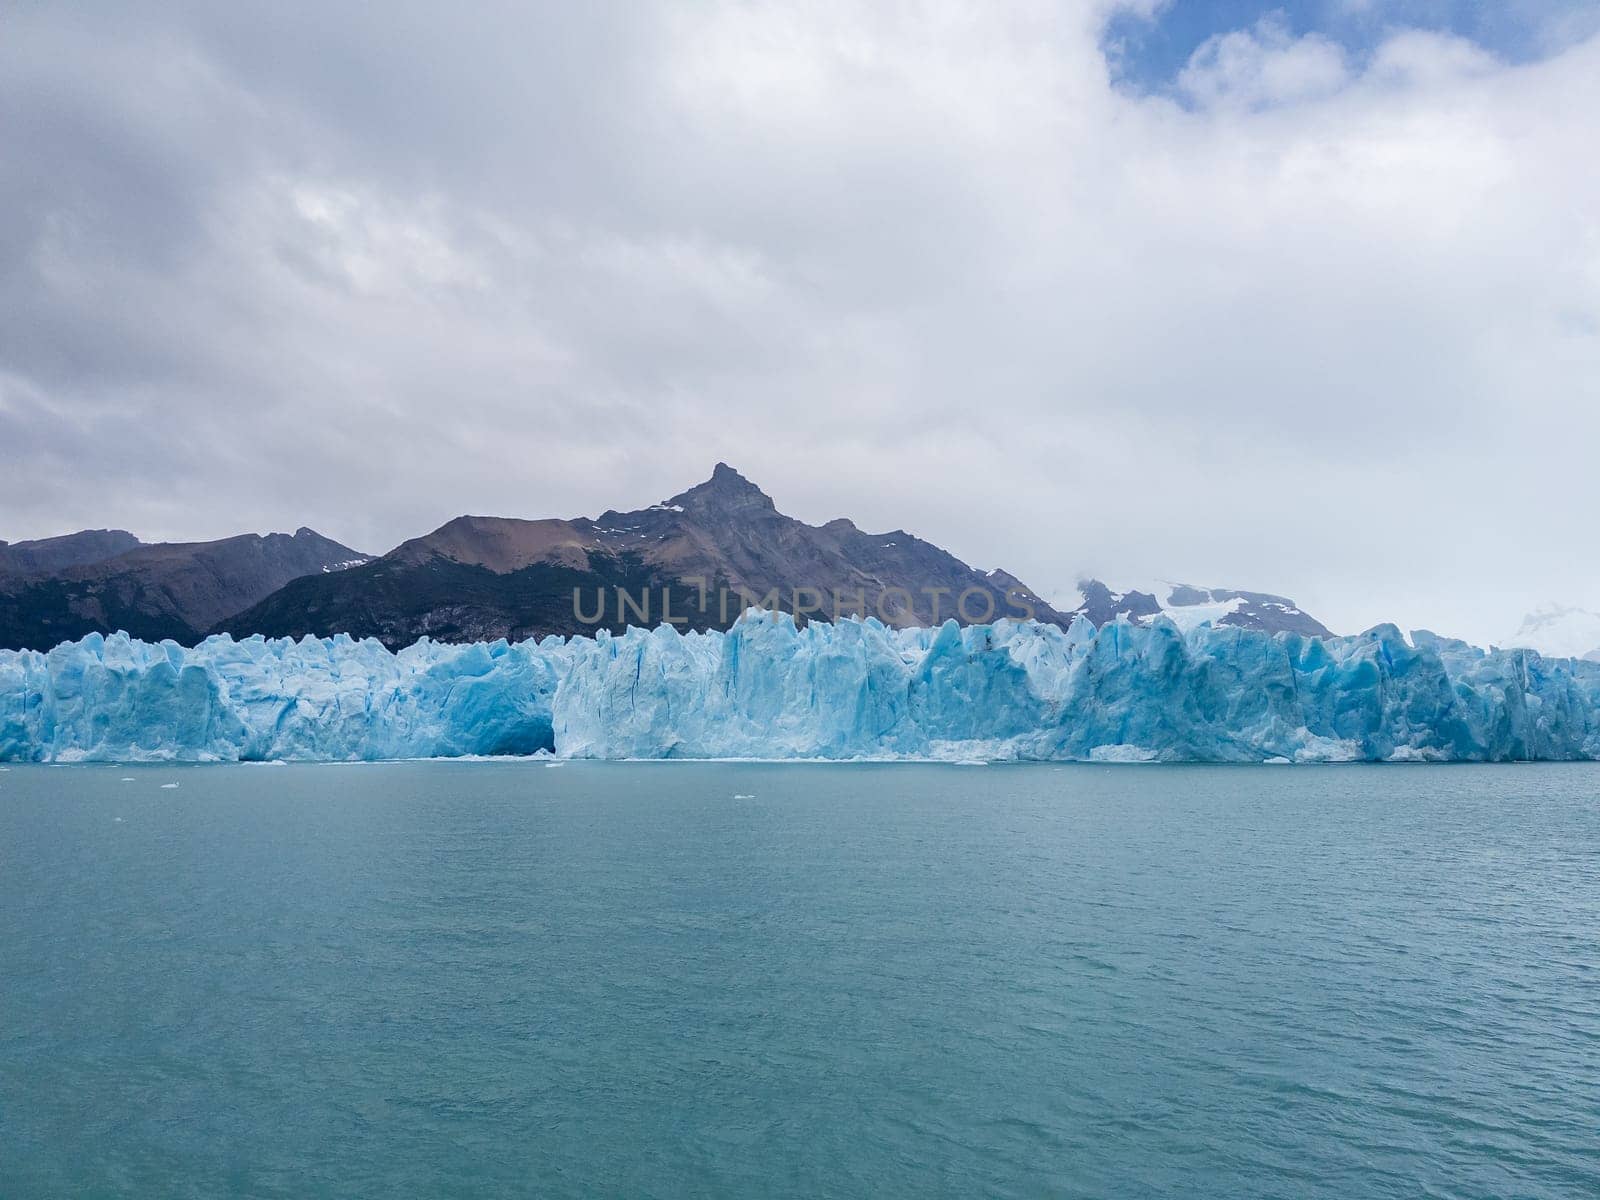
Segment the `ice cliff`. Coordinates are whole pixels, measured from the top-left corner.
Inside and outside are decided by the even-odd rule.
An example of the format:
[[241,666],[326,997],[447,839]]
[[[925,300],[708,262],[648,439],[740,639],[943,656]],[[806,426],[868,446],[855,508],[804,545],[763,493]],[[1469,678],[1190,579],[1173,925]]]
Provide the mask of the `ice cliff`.
[[375,641],[210,638],[192,649],[95,634],[44,653],[0,651],[0,761],[351,760],[550,752],[574,758],[734,757],[1224,761],[1600,759],[1600,664],[1542,658],[1529,651],[1481,651],[1460,642],[1383,626],[1356,637],[1323,639],[1231,627],[1109,624],[1098,631],[1081,619],[1068,631],[1033,623],[895,630],[871,620],[797,627],[788,616],[751,612],[727,634],[631,629],[625,636],[451,645],[422,641],[394,655]]

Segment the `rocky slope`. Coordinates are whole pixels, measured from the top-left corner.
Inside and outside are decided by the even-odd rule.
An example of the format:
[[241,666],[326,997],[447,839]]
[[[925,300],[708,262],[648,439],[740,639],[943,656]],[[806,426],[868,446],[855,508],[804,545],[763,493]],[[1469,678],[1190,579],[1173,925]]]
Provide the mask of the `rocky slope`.
[[0,542],[0,580],[9,575],[43,574],[52,573],[109,559],[140,546],[140,540],[128,531],[100,529],[83,531],[51,538],[14,543]]
[[1332,636],[1329,629],[1286,597],[1266,593],[1161,582],[1147,585],[1144,590],[1115,591],[1098,579],[1086,579],[1078,584],[1077,606],[1064,605],[1070,615],[1084,615],[1097,626],[1122,616],[1137,624],[1145,624],[1158,615],[1165,615],[1184,630],[1203,623],[1319,637]]
[[[303,527],[294,534],[243,535],[211,542],[142,544],[123,531],[94,531],[0,548],[19,565],[0,574],[0,647],[44,649],[89,633],[123,631],[152,641],[167,637],[190,645],[223,618],[252,605],[299,576],[329,572],[366,559],[360,553]],[[96,556],[129,540],[134,543],[120,552]]]
[[1162,613],[1185,630],[1204,623],[1321,637],[1330,631],[1286,598],[1272,594],[1164,583],[1119,592],[1092,578],[1055,608],[1005,571],[982,572],[904,530],[870,534],[843,517],[815,527],[785,515],[761,489],[726,464],[718,464],[709,480],[647,508],[572,520],[462,516],[373,560],[304,528],[294,535],[242,536],[216,542],[144,545],[124,530],[98,530],[0,547],[0,646],[44,648],[97,631],[192,643],[210,632],[287,636],[351,634],[398,648],[425,636],[447,642],[510,640],[670,624],[680,629],[727,629],[747,606],[781,610],[805,620],[871,615],[894,627],[984,623],[1002,617],[1033,618],[1065,628],[1080,614],[1099,627],[1121,616],[1141,626]]
[[1067,619],[1005,572],[983,573],[903,530],[871,535],[843,518],[814,527],[778,512],[771,498],[727,464],[718,464],[708,481],[641,511],[607,511],[597,518],[531,520],[462,516],[370,563],[335,576],[304,578],[217,626],[236,635],[293,636],[344,632],[377,638],[393,648],[425,636],[448,641],[511,639],[670,623],[685,629],[727,628],[749,604],[830,620],[837,615],[874,615],[895,626],[930,625],[951,617],[969,624],[1012,615],[1065,624]]

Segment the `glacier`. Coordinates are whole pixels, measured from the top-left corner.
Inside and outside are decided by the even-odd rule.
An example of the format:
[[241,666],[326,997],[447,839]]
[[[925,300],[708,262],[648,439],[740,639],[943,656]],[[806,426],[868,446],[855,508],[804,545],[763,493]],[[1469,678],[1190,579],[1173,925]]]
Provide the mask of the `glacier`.
[[1421,631],[1407,637],[1390,624],[1350,637],[1320,638],[1207,625],[1184,629],[1161,617],[1142,627],[1119,620],[1097,628],[1081,618],[1068,629],[1030,622],[896,629],[872,619],[798,625],[786,614],[751,610],[726,633],[633,628],[620,636],[463,644],[422,641],[393,653],[374,640],[211,637],[192,648],[96,634],[44,651],[0,651],[0,762],[348,761],[547,753],[576,760],[693,758],[1257,762],[1573,760],[1600,758],[1600,665],[1519,650],[1486,650]]

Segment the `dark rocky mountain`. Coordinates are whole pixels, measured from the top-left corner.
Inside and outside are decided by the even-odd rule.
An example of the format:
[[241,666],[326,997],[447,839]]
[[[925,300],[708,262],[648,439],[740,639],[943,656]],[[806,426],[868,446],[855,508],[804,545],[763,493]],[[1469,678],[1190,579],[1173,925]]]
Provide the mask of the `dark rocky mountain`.
[[1102,581],[1090,578],[1077,584],[1083,600],[1068,616],[1082,614],[1098,626],[1121,616],[1142,625],[1163,612],[1180,625],[1209,620],[1213,625],[1232,626],[1321,637],[1331,636],[1329,629],[1286,597],[1266,593],[1165,583],[1151,586],[1149,590],[1114,591]]
[[14,543],[0,542],[0,578],[10,575],[50,573],[97,562],[117,556],[141,545],[140,540],[128,531],[100,529],[83,531],[51,538]]
[[805,619],[873,615],[895,625],[933,625],[951,617],[966,624],[1027,615],[1065,627],[1080,614],[1099,626],[1120,616],[1143,624],[1163,613],[1184,626],[1208,619],[1216,624],[1326,636],[1327,629],[1283,596],[1167,583],[1118,593],[1099,580],[1083,580],[1078,607],[1059,612],[1006,571],[980,572],[905,530],[868,534],[843,517],[815,527],[780,513],[769,496],[728,465],[719,463],[707,481],[646,509],[566,520],[462,516],[373,560],[303,527],[293,535],[244,535],[215,542],[144,544],[125,530],[98,530],[0,546],[0,648],[46,648],[89,632],[123,630],[143,639],[194,642],[208,633],[376,637],[393,649],[425,636],[447,641],[582,634],[669,622],[681,628],[726,628],[750,605],[782,609]]
[[1224,614],[1215,621],[1218,625],[1260,629],[1270,632],[1290,632],[1306,636],[1329,637],[1332,633],[1322,622],[1301,610],[1292,599],[1272,594],[1228,589],[1202,589],[1180,584],[1174,587],[1169,599],[1169,606],[1174,609],[1223,603],[1232,604],[1232,611]]
[[244,535],[211,542],[143,544],[123,531],[93,531],[0,548],[8,563],[13,552],[24,552],[17,561],[29,565],[0,572],[0,648],[47,648],[88,633],[122,630],[148,640],[168,638],[191,644],[222,619],[261,600],[299,576],[333,571],[366,561],[363,555],[304,527],[294,534]]
[[781,514],[767,494],[726,464],[719,464],[708,481],[648,508],[631,512],[606,511],[597,518],[530,520],[464,516],[363,566],[335,575],[300,579],[216,627],[236,634],[374,636],[393,648],[424,636],[453,641],[584,633],[669,621],[683,628],[723,628],[751,603],[826,620],[838,615],[876,615],[894,625],[934,624],[949,617],[968,622],[1027,615],[1064,624],[1066,619],[1006,572],[981,573],[937,547],[902,530],[870,535],[843,518],[815,527]]
[[1083,615],[1098,627],[1120,617],[1126,617],[1137,623],[1161,612],[1161,604],[1153,594],[1134,590],[1126,592],[1113,592],[1107,584],[1095,579],[1079,581],[1078,587],[1083,601],[1069,615]]

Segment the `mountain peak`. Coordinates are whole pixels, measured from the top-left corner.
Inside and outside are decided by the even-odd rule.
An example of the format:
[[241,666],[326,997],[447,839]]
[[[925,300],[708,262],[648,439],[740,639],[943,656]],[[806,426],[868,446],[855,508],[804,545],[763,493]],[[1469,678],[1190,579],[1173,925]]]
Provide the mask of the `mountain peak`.
[[48,573],[107,560],[142,545],[140,540],[128,531],[117,529],[93,529],[49,538],[11,543],[0,542],[0,571],[39,572]]
[[665,507],[679,506],[688,511],[715,511],[722,512],[758,509],[775,511],[774,501],[757,486],[725,462],[718,462],[708,480],[664,501]]
[[1506,643],[1509,647],[1534,649],[1544,656],[1554,658],[1587,658],[1600,662],[1600,614],[1573,606],[1550,602],[1535,609],[1525,617],[1519,629]]

